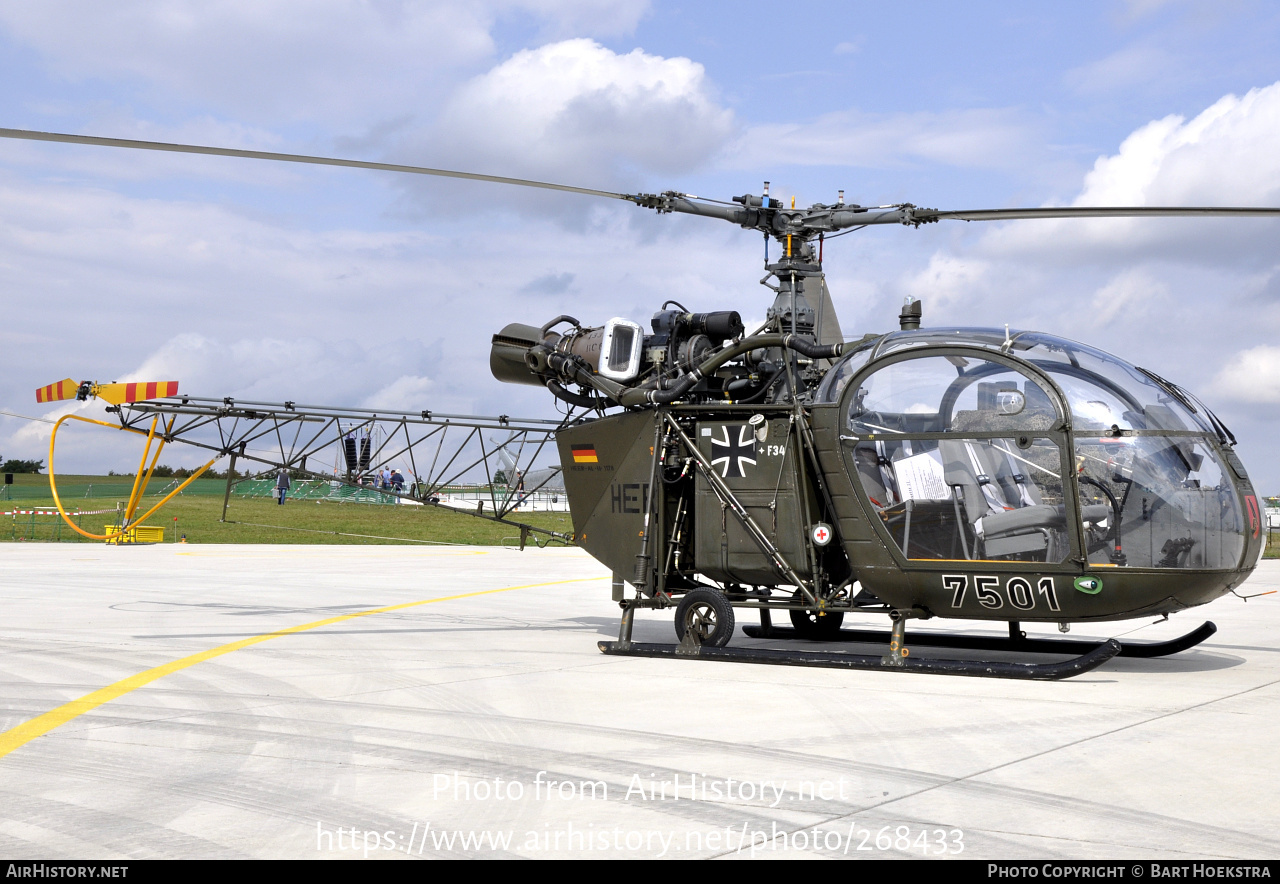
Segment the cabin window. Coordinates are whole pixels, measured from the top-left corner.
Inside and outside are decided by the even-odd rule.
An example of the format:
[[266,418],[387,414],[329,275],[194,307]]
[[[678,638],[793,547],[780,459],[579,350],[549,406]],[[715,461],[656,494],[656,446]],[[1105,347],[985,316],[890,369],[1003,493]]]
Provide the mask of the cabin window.
[[1114,427],[1121,429],[1215,432],[1212,422],[1188,397],[1183,398],[1161,384],[1151,375],[1111,355],[1087,346],[1034,332],[1018,336],[1012,354],[1032,363],[1050,375],[1067,396],[1075,430],[1102,430]]
[[1056,563],[1064,561],[1070,550],[1063,496],[1061,448],[1053,439],[1038,437],[915,439],[893,436],[857,442],[851,451],[859,479],[878,517],[906,558],[941,560],[999,560]]
[[1084,550],[1090,564],[1148,568],[1221,569],[1238,567],[1244,549],[1246,525],[1237,489],[1212,440],[1220,432],[1202,405],[1184,392],[1101,351],[1042,335],[1025,335],[1017,343],[1034,345],[1021,354],[1047,373],[1064,392],[1071,414],[1074,461],[1080,493],[1079,506]]
[[990,560],[1059,563],[1069,558],[1070,545],[1063,484],[1062,417],[1055,394],[1038,380],[1004,363],[969,354],[922,356],[892,363],[864,378],[849,398],[846,438],[861,485],[886,530],[906,558],[920,560]]
[[1062,420],[1053,402],[1054,394],[1039,381],[1002,364],[970,355],[926,356],[893,363],[865,378],[851,398],[847,425],[854,434],[899,434],[941,432],[1045,431],[1057,427]]
[[1141,435],[1117,437],[1077,434],[1074,440],[1079,481],[1085,547],[1090,563],[1149,568],[1212,569],[1237,567],[1245,546],[1245,526],[1236,490],[1217,452],[1203,440],[1188,436]]

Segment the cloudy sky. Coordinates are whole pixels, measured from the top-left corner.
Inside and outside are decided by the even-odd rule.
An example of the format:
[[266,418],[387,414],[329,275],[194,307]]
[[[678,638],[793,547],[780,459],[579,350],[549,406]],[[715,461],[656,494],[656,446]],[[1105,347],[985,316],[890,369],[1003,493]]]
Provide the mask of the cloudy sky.
[[[453,168],[630,192],[674,189],[722,199],[761,187],[804,204],[846,196],[864,205],[903,202],[950,209],[1037,205],[1280,205],[1280,7],[1253,1],[1108,0],[1068,4],[676,3],[657,0],[473,0],[469,3],[387,0],[42,0],[0,0],[0,126],[340,156]],[[368,172],[0,140],[0,411],[47,417],[32,391],[53,379],[177,379],[193,395],[551,417],[545,392],[499,384],[488,375],[488,338],[509,320],[538,324],[564,312],[594,324],[616,315],[645,322],[663,300],[763,316],[760,239],[721,222],[652,213],[585,197]],[[903,296],[923,298],[926,324],[1004,325],[1050,331],[1100,346],[1174,380],[1206,399],[1242,440],[1240,452],[1264,493],[1280,493],[1280,274],[1280,222],[1183,220],[964,224],[869,229],[828,244],[826,270],[847,337],[892,328]],[[60,470],[130,469],[138,453],[113,436],[76,429],[60,447]],[[43,458],[48,425],[0,416],[0,456]]]

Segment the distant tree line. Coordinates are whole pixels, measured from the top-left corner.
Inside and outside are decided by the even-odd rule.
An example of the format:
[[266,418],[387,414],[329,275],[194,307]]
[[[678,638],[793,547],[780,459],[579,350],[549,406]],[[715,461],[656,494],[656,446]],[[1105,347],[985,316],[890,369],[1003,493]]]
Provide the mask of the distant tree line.
[[[152,474],[152,478],[176,478],[183,479],[191,476],[196,470],[192,468],[175,468],[165,465],[157,465]],[[218,479],[226,479],[229,471],[219,471],[212,468],[201,474],[201,478]],[[133,478],[137,474],[133,472],[117,472],[113,470],[108,472],[108,476]],[[231,470],[232,479],[240,479],[247,478],[247,474],[237,470]]]
[[[40,473],[44,470],[43,460],[4,459],[0,456],[0,473]],[[176,468],[165,465],[157,465],[152,473],[153,478],[187,478],[194,473],[195,469],[182,467]],[[228,472],[211,469],[202,474],[201,478],[224,479],[228,477]],[[110,470],[108,476],[134,478],[135,472],[118,472]],[[232,473],[233,480],[247,478],[248,474],[235,469]]]

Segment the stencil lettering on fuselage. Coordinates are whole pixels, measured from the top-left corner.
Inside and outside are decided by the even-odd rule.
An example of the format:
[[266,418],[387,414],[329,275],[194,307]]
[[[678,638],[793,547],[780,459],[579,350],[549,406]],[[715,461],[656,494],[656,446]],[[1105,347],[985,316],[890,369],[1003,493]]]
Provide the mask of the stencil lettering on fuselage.
[[1007,578],[1001,594],[999,577],[992,575],[974,575],[971,580],[970,575],[942,575],[942,587],[952,595],[951,608],[958,609],[964,606],[970,590],[974,589],[974,596],[980,605],[990,610],[997,610],[1008,604],[1019,611],[1030,611],[1036,608],[1038,601],[1042,601],[1050,611],[1057,612],[1061,610],[1053,577],[1042,577],[1037,580],[1035,592],[1032,592],[1030,579],[1014,575]]
[[650,483],[621,483],[613,482],[610,487],[610,513],[639,514],[647,511]]

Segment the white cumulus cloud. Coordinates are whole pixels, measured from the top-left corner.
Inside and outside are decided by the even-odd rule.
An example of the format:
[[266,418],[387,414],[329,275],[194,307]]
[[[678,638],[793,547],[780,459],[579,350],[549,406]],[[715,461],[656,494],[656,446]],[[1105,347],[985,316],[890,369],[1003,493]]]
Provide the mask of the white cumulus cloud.
[[368,397],[361,403],[361,407],[373,409],[385,409],[395,411],[412,411],[416,407],[421,410],[423,404],[431,401],[430,397],[435,393],[436,384],[431,378],[409,375],[403,375]]
[[1178,115],[1153,121],[1135,131],[1121,145],[1118,154],[1098,159],[1073,205],[1274,205],[1280,197],[1280,155],[1275,148],[1276,133],[1280,130],[1280,83],[1248,91],[1244,96],[1226,95],[1189,121]]
[[958,306],[963,307],[966,301],[970,302],[969,293],[987,283],[991,269],[987,262],[941,253],[932,256],[926,268],[914,273],[904,281],[901,288],[904,296],[924,301],[925,310],[943,312]]
[[[1098,158],[1070,206],[1280,206],[1280,151],[1276,151],[1276,135],[1280,130],[1280,82],[1239,95],[1227,95],[1189,120],[1176,114],[1149,122],[1128,135],[1115,154]],[[985,239],[985,247],[1003,253],[1028,252],[1057,255],[1073,264],[1085,256],[1100,261],[1148,252],[1184,260],[1191,259],[1235,265],[1241,260],[1269,260],[1278,222],[1255,219],[1128,219],[1018,222],[992,231]]]
[[630,32],[647,10],[648,0],[474,0],[465,4],[440,0],[211,0],[44,0],[38,3],[0,3],[0,29],[38,53],[51,73],[74,82],[102,80],[130,83],[152,98],[204,101],[218,111],[277,123],[317,119],[358,124],[411,114],[447,93],[454,72],[468,73],[494,53],[493,26],[504,17],[526,17],[552,37],[566,33],[612,35]]
[[1088,315],[1095,326],[1106,326],[1122,315],[1127,319],[1137,319],[1169,296],[1168,287],[1163,281],[1155,277],[1148,269],[1139,267],[1126,270],[1116,275],[1096,292]]
[[1215,376],[1211,385],[1213,393],[1239,402],[1255,404],[1280,405],[1280,347],[1269,345],[1261,345],[1243,351],[1235,355]]
[[448,154],[464,161],[469,169],[504,169],[504,173],[593,185],[622,181],[631,169],[673,174],[699,166],[725,142],[734,127],[733,113],[719,104],[702,65],[685,58],[663,58],[637,49],[620,55],[588,39],[573,39],[518,52],[502,64],[462,85],[450,100],[437,125],[435,138]]
[[731,168],[754,169],[780,164],[826,165],[862,168],[897,168],[914,163],[938,163],[949,166],[976,168],[998,168],[1008,165],[1031,149],[1031,130],[1014,112],[997,109],[973,109],[956,111],[877,114],[843,111],[824,115],[812,121],[762,124],[750,127],[727,148],[723,160]]

